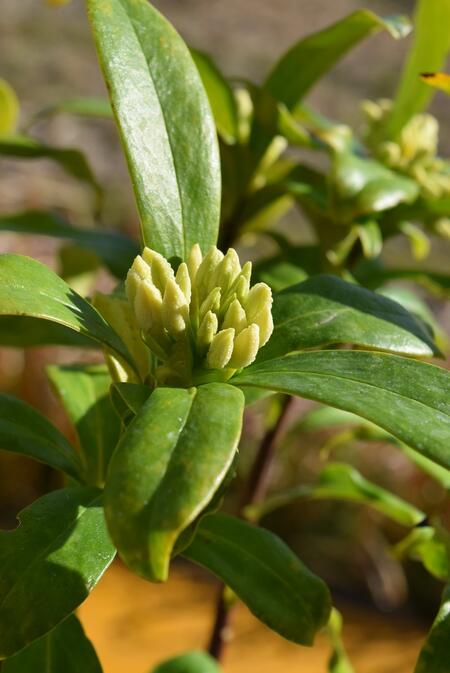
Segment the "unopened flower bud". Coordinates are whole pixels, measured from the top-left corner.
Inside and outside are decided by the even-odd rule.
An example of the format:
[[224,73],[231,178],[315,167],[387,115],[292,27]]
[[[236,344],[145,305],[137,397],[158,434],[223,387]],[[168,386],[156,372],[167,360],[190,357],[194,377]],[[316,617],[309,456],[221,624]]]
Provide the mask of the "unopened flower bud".
[[177,271],[175,279],[178,285],[182,291],[189,305],[191,298],[191,280],[189,275],[189,271],[187,265],[183,261],[180,265]]
[[224,256],[217,248],[211,247],[210,249],[203,259],[197,271],[195,282],[200,297],[205,296],[215,287],[213,283],[216,269],[218,265],[222,260]]
[[162,305],[162,322],[169,335],[177,339],[179,335],[185,332],[189,318],[189,308],[185,296],[175,280],[170,279],[166,285]]
[[237,298],[230,305],[226,313],[222,326],[224,329],[232,327],[235,329],[238,335],[247,325],[247,319],[245,311]]
[[212,369],[221,369],[226,367],[233,353],[235,331],[232,327],[228,329],[222,330],[215,335],[207,354],[207,366]]
[[238,369],[248,366],[255,360],[259,347],[259,328],[256,324],[252,324],[246,328],[235,338],[233,352],[227,367]]
[[218,319],[216,314],[209,310],[204,317],[200,325],[197,336],[197,344],[200,351],[203,352],[211,343],[218,330]]

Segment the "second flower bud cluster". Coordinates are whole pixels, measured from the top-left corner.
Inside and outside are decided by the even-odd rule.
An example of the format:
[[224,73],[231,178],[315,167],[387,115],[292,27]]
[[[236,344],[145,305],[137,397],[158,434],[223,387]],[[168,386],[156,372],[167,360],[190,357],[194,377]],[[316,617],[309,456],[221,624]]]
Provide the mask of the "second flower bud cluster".
[[194,245],[186,262],[181,263],[175,275],[170,263],[160,254],[147,248],[134,261],[126,279],[126,291],[139,327],[148,346],[165,365],[165,371],[181,369],[185,366],[213,369],[241,369],[254,361],[259,348],[267,342],[273,330],[271,310],[272,302],[271,289],[264,283],[258,283],[250,289],[251,265],[248,261],[242,268],[235,249],[229,249],[225,255],[215,247],[211,248],[203,258],[199,245]]

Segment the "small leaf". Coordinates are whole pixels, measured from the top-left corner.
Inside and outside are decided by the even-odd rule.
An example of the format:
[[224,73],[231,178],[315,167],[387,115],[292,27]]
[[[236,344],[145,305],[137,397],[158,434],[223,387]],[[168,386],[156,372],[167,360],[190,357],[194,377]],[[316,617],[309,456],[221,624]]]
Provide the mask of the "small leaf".
[[344,350],[338,351],[316,351],[290,355],[273,360],[253,364],[231,379],[235,385],[262,388],[300,396],[318,401],[356,414],[371,421],[442,466],[450,469],[450,458],[448,447],[450,436],[450,374],[443,369],[407,358],[386,354]]
[[124,279],[134,259],[139,252],[137,244],[125,235],[112,231],[89,229],[80,229],[73,226],[57,214],[43,211],[28,211],[0,217],[0,231],[8,231],[23,234],[41,235],[70,240],[85,249],[94,252],[102,260],[113,275],[120,279]]
[[78,150],[70,148],[60,148],[45,145],[30,137],[22,135],[12,135],[0,137],[0,154],[8,157],[20,159],[51,159],[57,163],[70,175],[76,179],[86,183],[93,188],[99,198],[102,190],[93,173],[84,155]]
[[300,499],[322,500],[334,499],[359,503],[369,506],[402,525],[412,527],[424,520],[425,514],[412,505],[386,490],[367,480],[352,466],[341,463],[330,463],[323,469],[314,483],[302,485],[280,494],[275,495],[259,505],[252,506],[246,509],[246,515],[255,520],[278,508]]
[[393,551],[399,559],[410,558],[414,560],[421,561],[428,572],[439,580],[450,581],[450,535],[442,526],[438,527],[424,526],[414,530],[405,538],[394,547]]
[[18,98],[13,88],[5,80],[0,78],[0,136],[12,134],[16,131],[20,110]]
[[152,391],[150,387],[146,385],[120,382],[113,385],[111,389],[111,396],[112,402],[118,414],[126,425],[136,416],[150,395]]
[[25,402],[5,394],[0,394],[0,448],[9,451],[31,457],[64,472],[76,480],[81,482],[83,470],[80,459],[74,449],[60,432],[39,413]]
[[19,516],[20,526],[13,531],[0,532],[0,659],[11,656],[48,632],[56,626],[82,603],[97,583],[113,559],[115,552],[106,530],[101,502],[101,491],[91,487],[61,489],[44,496],[22,511]]
[[152,670],[152,673],[221,673],[221,669],[215,659],[206,653],[199,651],[193,651],[170,659],[162,663]]
[[444,65],[450,46],[448,27],[450,23],[450,0],[417,0],[414,21],[414,32],[413,43],[408,55],[394,100],[394,104],[388,124],[388,135],[393,138],[398,134],[411,117],[425,109],[434,91],[419,78],[420,73],[437,71]]
[[86,477],[88,483],[99,486],[103,484],[109,461],[117,443],[120,433],[120,423],[112,405],[109,394],[111,383],[111,377],[105,365],[83,365],[61,366],[53,365],[47,368],[48,375],[71,421],[76,429],[83,458],[85,463]]
[[421,652],[413,673],[448,673],[449,667],[449,654],[448,645],[450,637],[450,588],[448,585],[443,593],[441,605],[439,611],[429,634]]
[[224,581],[262,622],[282,636],[299,644],[311,645],[318,630],[327,623],[331,607],[330,595],[324,582],[309,571],[283,541],[270,532],[224,514],[215,514],[204,517],[199,525],[195,538],[189,547],[183,551],[183,555],[208,569]]
[[122,138],[134,187],[141,221],[143,243],[169,258],[176,256],[184,259],[193,245],[198,242],[204,252],[217,241],[220,210],[220,162],[214,122],[201,80],[188,49],[173,27],[145,0],[87,0],[88,12],[112,105]]
[[320,347],[331,344],[348,343],[366,347],[411,355],[426,357],[439,353],[428,332],[419,321],[398,303],[357,285],[346,282],[334,276],[318,275],[296,285],[287,288],[275,295],[272,312],[274,321],[274,331],[268,343],[260,352],[257,361],[261,362],[297,350]]
[[75,615],[71,615],[45,636],[37,640],[14,656],[3,662],[2,673],[45,673],[82,673],[102,673],[102,668],[91,642],[86,636],[81,624]]
[[157,388],[140,410],[124,434],[112,459],[105,488],[105,509],[108,526],[122,558],[133,571],[151,580],[161,581],[167,578],[171,552],[179,535],[197,516],[210,501],[222,482],[233,460],[240,435],[244,402],[243,394],[235,388],[226,384],[210,383],[195,389]]
[[330,619],[326,628],[326,631],[332,647],[332,653],[328,663],[328,669],[329,673],[354,673],[354,670],[347,655],[342,638],[342,616],[334,607],[331,612]]
[[28,257],[4,253],[0,258],[0,315],[36,318],[57,323],[109,347],[133,365],[133,361],[121,340],[95,309],[46,266]]

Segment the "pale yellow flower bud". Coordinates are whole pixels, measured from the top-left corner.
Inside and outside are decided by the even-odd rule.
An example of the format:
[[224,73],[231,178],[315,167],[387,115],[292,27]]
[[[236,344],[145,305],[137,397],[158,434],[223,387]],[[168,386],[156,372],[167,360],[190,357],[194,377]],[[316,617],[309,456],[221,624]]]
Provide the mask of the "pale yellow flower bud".
[[237,253],[234,249],[230,248],[227,252],[223,259],[217,267],[216,273],[213,282],[214,286],[220,286],[224,292],[229,290],[238,276],[241,272],[241,267]]
[[215,286],[214,283],[214,279],[216,268],[222,260],[224,256],[217,248],[212,247],[205,256],[198,269],[196,276],[195,282],[200,299],[208,295]]
[[206,313],[211,310],[215,312],[219,310],[221,298],[221,289],[216,287],[208,294],[206,298],[202,303],[200,307],[200,321]]
[[228,367],[235,369],[239,369],[247,366],[255,360],[259,347],[259,342],[260,338],[259,333],[259,328],[256,324],[252,324],[245,329],[235,338],[232,355],[228,363]]
[[223,329],[233,327],[238,335],[247,325],[247,319],[245,311],[242,306],[238,299],[235,299],[230,305],[226,313],[222,326]]
[[199,245],[195,244],[192,248],[189,255],[187,262],[190,277],[192,284],[195,281],[197,272],[199,267],[202,262],[202,253]]
[[222,369],[226,367],[233,353],[235,331],[232,327],[226,330],[222,330],[215,335],[208,351],[206,361],[207,367],[213,369]]
[[191,298],[191,281],[187,265],[183,261],[180,265],[177,271],[175,279],[178,285],[182,291],[189,305]]
[[218,319],[215,313],[208,311],[204,317],[200,325],[197,336],[197,345],[202,353],[211,343],[218,330]]
[[165,258],[161,255],[148,248],[144,248],[142,256],[145,262],[149,265],[153,282],[163,295],[167,283],[169,280],[173,280],[175,276],[172,268]]
[[150,331],[155,327],[159,330],[162,323],[161,319],[162,299],[161,294],[151,281],[145,280],[141,280],[137,288],[133,306],[137,322],[143,331]]
[[259,329],[259,347],[263,346],[267,343],[269,339],[272,334],[274,328],[272,315],[271,310],[271,305],[267,305],[253,317],[253,322],[258,325]]
[[245,308],[248,322],[257,324],[259,328],[260,347],[266,344],[273,331],[273,321],[271,312],[272,302],[272,294],[270,288],[264,283],[257,283],[249,292],[245,304]]
[[161,310],[163,326],[172,337],[176,339],[181,333],[185,332],[189,318],[189,307],[185,296],[175,280],[169,279],[166,285]]

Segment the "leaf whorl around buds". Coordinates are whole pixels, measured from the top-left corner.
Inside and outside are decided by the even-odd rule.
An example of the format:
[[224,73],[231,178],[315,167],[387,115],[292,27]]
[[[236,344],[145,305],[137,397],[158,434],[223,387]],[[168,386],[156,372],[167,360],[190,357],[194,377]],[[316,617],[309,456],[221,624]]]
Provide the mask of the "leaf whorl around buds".
[[152,352],[162,363],[156,373],[158,380],[164,383],[182,382],[188,385],[192,384],[192,371],[197,370],[223,370],[227,378],[236,370],[247,366],[253,362],[260,347],[267,343],[273,331],[271,289],[264,283],[258,283],[250,289],[251,265],[248,261],[242,268],[236,251],[231,247],[225,255],[213,246],[203,258],[199,245],[194,245],[186,262],[181,263],[175,275],[170,263],[157,252],[147,248],[134,261],[126,279],[126,292],[144,340]]

